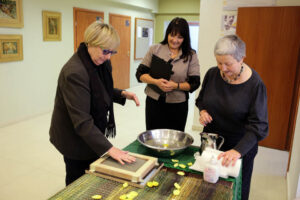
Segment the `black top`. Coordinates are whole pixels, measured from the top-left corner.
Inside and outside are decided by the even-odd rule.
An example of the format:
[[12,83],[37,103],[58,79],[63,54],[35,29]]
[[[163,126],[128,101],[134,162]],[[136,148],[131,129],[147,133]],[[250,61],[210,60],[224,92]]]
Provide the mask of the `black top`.
[[229,84],[223,80],[217,67],[212,67],[206,74],[198,97],[196,100],[196,104],[200,111],[204,109],[210,114],[214,121],[204,127],[204,132],[218,133],[226,139],[224,144],[238,151],[243,156],[260,140],[264,139],[268,134],[268,123],[267,100],[267,94],[265,85],[256,71],[252,69],[252,75],[246,82],[239,84]]

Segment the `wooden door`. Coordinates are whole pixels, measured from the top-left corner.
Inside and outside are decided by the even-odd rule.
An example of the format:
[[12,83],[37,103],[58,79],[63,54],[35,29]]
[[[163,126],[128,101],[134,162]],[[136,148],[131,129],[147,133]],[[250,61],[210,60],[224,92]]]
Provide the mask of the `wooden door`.
[[93,22],[97,20],[99,20],[103,21],[104,17],[104,14],[105,13],[92,10],[90,10],[79,8],[74,7],[73,10],[73,15],[74,35],[74,51],[76,51],[80,43],[83,42],[85,29]]
[[131,18],[132,17],[128,16],[113,14],[109,14],[109,23],[115,28],[118,33],[120,37],[120,45],[117,50],[119,52],[111,57],[112,67],[113,68],[112,73],[114,81],[114,87],[121,89],[125,89],[129,88],[130,76],[130,49],[131,27]]
[[259,145],[282,150],[289,150],[291,139],[293,135],[297,112],[296,112],[299,100],[299,95],[297,90],[299,82],[298,80],[299,76],[300,22],[300,7],[254,7],[250,8],[238,8],[237,33],[246,44],[246,57],[245,62],[259,73],[267,88],[269,120],[269,136],[259,144]]

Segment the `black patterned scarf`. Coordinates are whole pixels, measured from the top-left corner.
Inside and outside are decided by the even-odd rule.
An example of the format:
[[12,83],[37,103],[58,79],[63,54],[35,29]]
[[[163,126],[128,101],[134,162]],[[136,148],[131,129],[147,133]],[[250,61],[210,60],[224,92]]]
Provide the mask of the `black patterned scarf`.
[[79,47],[77,52],[79,57],[83,63],[89,75],[90,80],[91,96],[91,114],[94,120],[94,124],[104,133],[106,137],[115,137],[116,133],[115,122],[114,118],[113,103],[112,101],[113,97],[113,88],[112,69],[111,64],[109,60],[106,61],[102,64],[98,66],[94,64],[88,52],[87,47],[85,43],[81,43]]

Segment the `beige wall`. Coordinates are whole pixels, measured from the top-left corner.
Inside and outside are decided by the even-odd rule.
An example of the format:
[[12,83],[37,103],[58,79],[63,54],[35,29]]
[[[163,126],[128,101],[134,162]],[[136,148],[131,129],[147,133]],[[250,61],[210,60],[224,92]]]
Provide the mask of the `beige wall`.
[[198,13],[199,11],[200,1],[198,0],[184,0],[186,1],[178,0],[161,0],[157,3],[159,3],[158,8],[159,13]]
[[[298,185],[298,181],[300,177],[300,126],[300,108],[298,108],[298,112],[296,122],[295,132],[293,140],[292,148],[291,153],[292,151],[290,162],[289,170],[287,174],[287,186],[288,200],[293,200],[296,198],[296,194],[298,194],[297,198],[300,199],[300,185]],[[277,5],[280,6],[300,6],[300,0],[277,0]],[[298,192],[297,190],[298,187]]]
[[164,22],[167,21],[171,21],[172,19],[176,17],[180,17],[184,18],[188,21],[198,22],[199,18],[199,14],[200,2],[199,0],[188,0],[184,1],[180,0],[160,0],[159,3],[158,9],[158,13],[155,14],[155,43],[158,43],[162,41],[164,36]]
[[[289,170],[287,174],[287,186],[288,200],[294,200],[296,196],[297,188],[298,187],[300,188],[300,186],[298,184],[298,180],[300,176],[300,129],[300,108],[298,108],[298,111],[296,124],[295,133],[292,146],[292,151]],[[298,196],[296,197],[300,198],[300,190],[299,188],[298,190]]]
[[[126,0],[128,1],[114,0],[44,0],[23,0],[24,28],[8,28],[0,27],[1,34],[19,34],[23,35],[23,53],[24,57],[23,61],[0,63],[0,126],[2,126],[40,114],[51,111],[53,107],[55,93],[59,71],[73,53],[73,7],[77,7],[101,11],[105,12],[105,22],[108,22],[108,17],[109,13],[113,13],[131,16],[131,68],[130,72],[131,80],[135,80],[134,76],[136,68],[139,62],[134,61],[134,17],[154,19],[153,11],[157,11],[157,0]],[[62,41],[44,42],[42,36],[42,10],[62,12]]]
[[[158,4],[159,0],[125,0],[109,0],[107,1],[119,3],[120,5],[120,7],[124,8],[128,5],[131,10],[133,7],[137,9],[144,9],[149,10],[149,11],[154,13],[158,11]],[[98,1],[99,2],[102,0]]]
[[199,15],[190,15],[172,14],[169,14],[165,15],[156,15],[155,20],[155,43],[157,43],[161,42],[164,38],[164,22],[166,21],[170,21],[174,18],[176,17],[180,17],[184,18],[188,21],[197,22],[199,21]]
[[[201,68],[201,76],[202,80],[207,70],[211,67],[216,65],[215,59],[213,55],[213,47],[215,43],[221,34],[220,30],[221,24],[222,6],[223,0],[201,0],[200,5],[200,16],[199,21],[200,25],[199,32],[199,60]],[[292,148],[292,154],[290,164],[290,169],[287,175],[287,180],[288,200],[293,200],[296,196],[297,185],[300,172],[300,115],[298,111],[294,140]],[[277,6],[300,6],[300,0],[277,0],[276,3]],[[198,121],[199,117],[199,112],[197,108],[195,108],[194,117],[193,128],[197,130],[201,130],[202,128]]]

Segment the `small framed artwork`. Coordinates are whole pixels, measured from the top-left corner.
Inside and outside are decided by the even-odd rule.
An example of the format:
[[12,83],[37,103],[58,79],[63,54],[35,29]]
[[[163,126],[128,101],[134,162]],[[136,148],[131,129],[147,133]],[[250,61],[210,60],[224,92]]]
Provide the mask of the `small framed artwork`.
[[143,59],[143,58],[147,52],[150,46],[152,45],[154,36],[154,20],[151,19],[135,18],[135,39],[134,54],[134,58],[135,60],[139,60]]
[[0,62],[6,62],[23,60],[23,46],[22,35],[0,35]]
[[0,0],[0,27],[15,27],[19,28],[24,26],[23,19],[23,15],[22,0]]
[[46,41],[60,41],[61,39],[61,13],[58,12],[42,11],[43,21],[43,40]]

